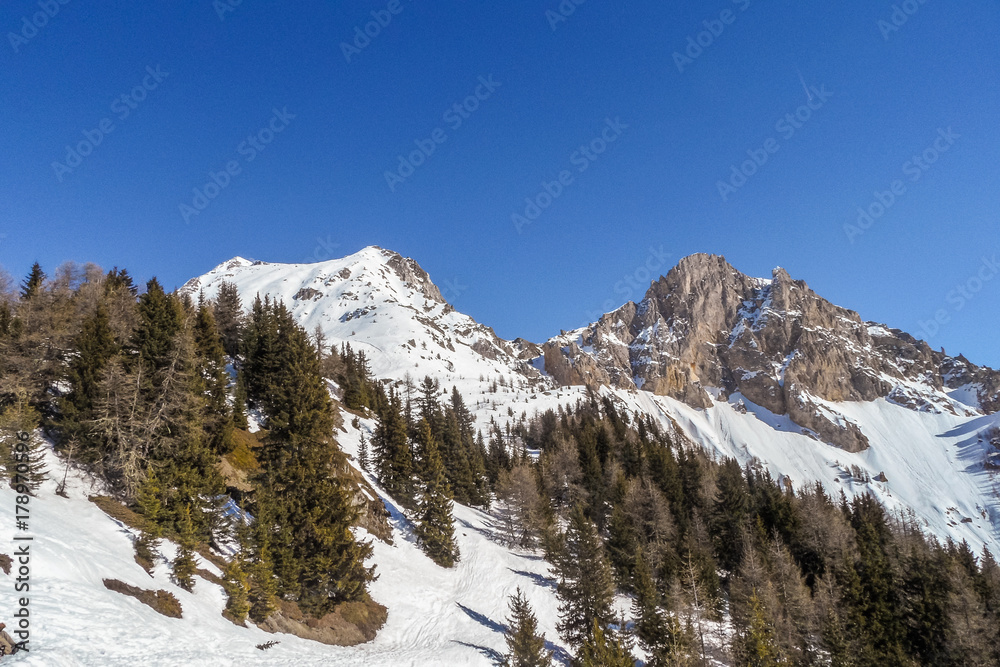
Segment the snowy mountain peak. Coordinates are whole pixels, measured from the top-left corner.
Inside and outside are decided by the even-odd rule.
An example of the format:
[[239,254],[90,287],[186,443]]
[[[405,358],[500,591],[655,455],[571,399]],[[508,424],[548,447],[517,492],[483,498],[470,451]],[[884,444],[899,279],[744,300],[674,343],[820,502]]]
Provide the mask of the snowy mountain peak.
[[192,295],[203,292],[208,299],[214,298],[223,281],[235,284],[246,310],[258,295],[282,301],[308,331],[321,330],[330,346],[348,343],[356,349],[367,351],[376,376],[399,379],[408,373],[416,377],[427,374],[453,384],[469,378],[518,374],[539,382],[543,376],[528,363],[541,352],[527,341],[503,341],[489,328],[460,313],[447,303],[426,271],[415,260],[376,246],[369,246],[347,257],[309,264],[256,263],[237,257],[186,283],[179,292]]

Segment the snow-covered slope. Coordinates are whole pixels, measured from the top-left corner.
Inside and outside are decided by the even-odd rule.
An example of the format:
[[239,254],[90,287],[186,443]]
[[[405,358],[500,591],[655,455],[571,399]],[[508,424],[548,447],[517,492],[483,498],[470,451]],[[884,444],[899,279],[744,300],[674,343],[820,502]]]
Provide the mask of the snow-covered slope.
[[[369,587],[372,597],[389,608],[388,621],[373,642],[349,648],[329,646],[283,634],[271,635],[253,627],[237,627],[221,616],[226,600],[221,587],[197,577],[194,592],[185,591],[171,583],[165,559],[161,559],[152,578],[133,561],[134,532],[106,515],[86,498],[93,491],[86,479],[71,475],[67,499],[55,495],[56,483],[50,480],[30,502],[30,530],[18,535],[31,535],[30,651],[2,662],[33,667],[65,667],[83,665],[99,667],[166,666],[308,665],[396,667],[482,666],[492,664],[491,657],[505,649],[503,633],[508,598],[519,586],[529,598],[552,649],[563,651],[555,627],[558,607],[545,562],[536,555],[511,551],[495,540],[492,519],[481,511],[455,506],[456,534],[463,560],[453,569],[438,568],[417,546],[407,525],[386,497],[393,514],[393,546],[374,540],[374,560],[380,578]],[[183,608],[183,619],[166,618],[136,600],[106,589],[101,581],[109,577],[143,589],[164,589],[177,596]],[[14,553],[15,492],[0,484],[0,553]],[[10,577],[0,572],[0,596],[5,610],[13,608],[16,568]],[[355,452],[361,432],[350,427],[338,436],[348,452]],[[172,558],[176,548],[167,542],[160,550],[165,558]],[[263,652],[254,647],[274,639],[281,643]],[[62,470],[60,462],[50,453],[49,468]],[[200,559],[199,566],[219,575],[218,569]],[[362,431],[373,427],[365,420]]]
[[[414,261],[374,246],[343,259],[304,265],[252,263],[239,257],[184,285],[184,292],[214,296],[223,280],[235,283],[247,308],[257,294],[283,300],[307,330],[319,326],[332,343],[346,342],[370,352],[375,376],[398,380],[408,373],[418,380],[427,374],[442,380],[442,393],[456,385],[483,428],[492,420],[500,424],[584,399],[587,383],[612,396],[631,411],[651,415],[693,442],[721,456],[760,460],[778,478],[788,477],[797,487],[820,480],[832,494],[871,491],[892,509],[913,513],[938,538],[966,539],[977,549],[985,544],[1000,554],[1000,474],[986,462],[1000,458],[1000,436],[989,432],[1000,423],[1000,415],[992,415],[997,372],[931,350],[902,331],[862,320],[858,315],[829,304],[779,269],[771,280],[743,276],[721,258],[701,254],[687,258],[654,286],[641,304],[627,304],[592,325],[554,337],[543,345],[498,339],[491,330],[449,307],[424,271]],[[849,450],[831,445],[842,432],[866,446]],[[767,383],[751,376],[757,367],[774,370]],[[872,480],[884,474],[886,482],[851,479],[850,468]],[[845,386],[844,399],[828,400],[838,383]],[[743,299],[744,294],[768,293],[756,301]],[[794,392],[785,380],[795,370]],[[729,347],[712,342],[721,335]]]
[[400,379],[408,372],[417,379],[428,373],[450,384],[470,378],[516,374],[539,381],[542,375],[526,361],[539,354],[537,347],[522,341],[506,341],[497,337],[493,331],[454,309],[415,261],[372,245],[348,257],[314,264],[279,264],[250,261],[237,257],[186,283],[179,292],[214,298],[224,280],[236,284],[244,306],[248,310],[257,296],[281,300],[310,334],[318,328],[326,335],[328,344],[349,343],[355,350],[367,353],[375,376]]
[[889,511],[905,515],[912,511],[925,530],[941,539],[967,540],[977,552],[985,545],[994,553],[1000,552],[1000,475],[983,464],[989,452],[997,449],[989,442],[990,432],[1000,424],[1000,415],[968,417],[948,413],[916,412],[883,399],[870,402],[838,403],[835,407],[843,415],[862,426],[872,445],[863,452],[849,453],[823,443],[806,434],[785,415],[776,415],[736,394],[705,409],[693,408],[678,400],[639,392],[617,392],[619,399],[632,410],[658,415],[666,423],[675,422],[684,435],[718,456],[735,457],[744,464],[756,460],[769,469],[775,478],[789,482],[797,489],[818,481],[836,499],[841,490],[849,496],[867,491],[880,500]]
[[[168,543],[152,578],[133,562],[132,531],[104,514],[86,496],[94,491],[86,479],[71,474],[67,499],[55,495],[51,480],[30,503],[31,565],[31,653],[19,655],[11,664],[55,666],[86,665],[369,665],[373,667],[461,665],[490,665],[502,649],[507,597],[519,586],[525,591],[552,648],[564,650],[556,631],[558,605],[546,563],[536,554],[513,551],[498,542],[491,516],[459,505],[454,510],[461,562],[451,571],[436,567],[417,547],[401,513],[369,478],[390,510],[394,545],[375,540],[373,560],[380,578],[370,586],[373,598],[389,608],[389,620],[373,642],[346,649],[232,625],[221,616],[225,598],[220,587],[199,578],[192,594],[171,584],[165,562],[174,552]],[[1000,477],[985,463],[1000,452],[1000,414],[983,414],[981,372],[958,357],[942,387],[895,377],[907,390],[868,401],[830,401],[808,393],[809,400],[830,419],[850,421],[865,435],[869,447],[854,453],[832,446],[785,415],[771,412],[742,393],[705,385],[709,399],[699,406],[622,383],[597,388],[623,410],[656,418],[667,430],[718,455],[762,463],[777,478],[798,488],[818,480],[830,494],[871,492],[893,512],[913,513],[929,533],[1000,551]],[[420,266],[389,251],[368,247],[351,257],[308,266],[253,263],[237,258],[186,284],[185,292],[213,297],[224,279],[236,284],[247,307],[257,294],[283,300],[308,330],[319,326],[330,341],[369,351],[375,375],[396,380],[429,374],[442,380],[442,392],[458,386],[481,428],[493,420],[501,424],[587,398],[586,386],[560,383],[547,371],[546,357],[577,345],[572,364],[586,365],[595,351],[584,342],[582,329],[552,340],[545,349],[523,341],[509,342],[447,305]],[[167,619],[135,600],[105,589],[101,580],[113,577],[140,588],[170,590],[183,604],[184,619]],[[15,552],[15,492],[0,484],[0,554]],[[344,430],[335,434],[346,453],[356,457],[362,432],[370,439],[374,422],[345,414]],[[0,573],[0,601],[14,599],[14,577]],[[50,454],[49,469],[62,472],[62,464]],[[281,643],[263,652],[254,646],[273,640]]]

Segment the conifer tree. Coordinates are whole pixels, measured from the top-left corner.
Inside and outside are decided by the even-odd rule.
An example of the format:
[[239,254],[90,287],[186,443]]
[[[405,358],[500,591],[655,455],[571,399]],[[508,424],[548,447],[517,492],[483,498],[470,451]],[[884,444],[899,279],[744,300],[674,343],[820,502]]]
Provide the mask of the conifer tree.
[[232,421],[235,428],[247,429],[249,425],[247,415],[247,392],[243,372],[239,371],[237,374],[236,384],[234,392],[233,411]]
[[572,646],[581,646],[590,635],[594,624],[605,627],[613,621],[612,606],[614,591],[612,572],[605,555],[604,548],[595,526],[586,516],[582,505],[578,504],[572,509],[563,547],[556,556],[554,566],[558,578],[557,595],[560,601],[560,621],[557,627],[562,637]]
[[137,497],[137,506],[143,517],[143,525],[139,536],[135,543],[136,560],[148,571],[152,569],[162,532],[159,522],[162,514],[162,504],[160,498],[162,490],[154,470],[150,468],[146,473],[146,477],[139,489]]
[[392,392],[387,405],[381,411],[372,443],[373,462],[379,481],[388,493],[405,507],[410,508],[414,507],[414,498],[412,481],[413,471],[413,463],[407,431],[406,423],[402,415],[398,396]]
[[279,574],[281,594],[296,597],[302,610],[319,618],[341,602],[357,600],[364,596],[374,568],[365,568],[364,563],[371,553],[372,545],[356,541],[350,529],[358,513],[340,470],[348,464],[334,441],[332,403],[320,371],[318,355],[306,332],[296,324],[288,310],[280,303],[263,309],[263,320],[273,322],[274,345],[268,352],[273,358],[264,362],[274,364],[273,373],[259,399],[268,416],[268,431],[259,453],[262,470],[260,484],[274,504],[274,525],[278,537],[271,544],[275,572]]
[[420,480],[420,495],[418,503],[418,518],[416,533],[423,549],[438,565],[448,568],[453,567],[459,558],[459,549],[455,541],[450,492],[436,441],[432,434],[430,425],[426,419],[421,419],[417,426],[416,442],[419,455],[418,473]]
[[735,572],[742,559],[743,531],[749,507],[749,493],[739,463],[734,459],[726,459],[722,464],[717,482],[718,490],[712,510],[711,522],[715,539],[715,546],[720,565],[728,572]]
[[681,628],[675,617],[665,612],[660,605],[661,597],[655,586],[646,557],[640,547],[635,556],[634,587],[636,594],[632,609],[635,625],[636,636],[640,644],[650,657],[646,664],[650,667],[666,667],[677,664],[680,660]]
[[367,438],[365,436],[364,432],[360,433],[359,453],[358,458],[361,469],[367,473],[369,470],[369,458]]
[[98,303],[94,313],[85,319],[74,341],[75,355],[70,362],[69,379],[72,389],[60,402],[60,413],[59,426],[64,442],[73,439],[86,441],[86,446],[92,444],[84,422],[93,418],[93,407],[98,395],[102,373],[107,364],[119,350],[111,325],[107,307],[103,300]]
[[21,297],[22,301],[27,301],[38,296],[42,290],[45,282],[46,276],[38,262],[35,262],[21,286]]
[[228,395],[229,375],[226,369],[223,346],[211,310],[203,304],[198,310],[194,327],[194,340],[197,354],[196,379],[198,385],[196,390],[203,398],[203,427],[207,432],[210,446],[217,454],[226,454],[234,448],[233,433],[233,418],[228,403]]
[[234,360],[240,353],[241,332],[243,324],[243,318],[242,303],[236,285],[224,280],[220,285],[214,306],[214,318],[217,324],[225,354]]
[[140,355],[140,359],[151,369],[160,370],[169,363],[170,353],[173,349],[174,339],[181,329],[182,324],[180,306],[175,300],[166,294],[155,277],[147,282],[147,292],[140,297],[138,311],[141,318],[135,336],[135,345]]
[[250,580],[249,605],[249,616],[254,622],[261,623],[271,616],[278,607],[278,589],[274,574],[274,564],[271,554],[272,532],[276,521],[273,501],[267,494],[266,489],[257,492],[257,517],[245,541],[241,546],[241,553],[248,552],[247,571]]
[[539,635],[537,631],[537,620],[526,598],[519,587],[515,595],[510,597],[509,604],[510,613],[505,638],[508,650],[502,663],[504,667],[550,667],[552,660],[552,652],[545,649],[545,641],[544,634]]
[[244,568],[242,554],[238,553],[230,560],[224,572],[224,589],[227,595],[227,600],[225,611],[232,620],[239,625],[243,625],[250,611],[250,579]]
[[32,493],[38,490],[48,475],[44,455],[44,443],[34,434],[40,423],[40,414],[28,404],[26,392],[18,389],[14,402],[0,410],[0,460],[7,469],[7,480],[11,487],[19,489],[23,487]]
[[757,590],[753,589],[749,602],[749,625],[737,634],[736,653],[739,663],[748,667],[777,667],[788,664],[781,655],[772,622]]
[[574,664],[580,667],[634,667],[635,659],[631,652],[626,634],[623,630],[615,631],[608,626],[602,626],[595,618],[592,623],[591,631],[582,644],[578,657]]
[[178,527],[178,550],[172,566],[173,579],[177,585],[189,591],[193,590],[194,584],[194,575],[197,569],[194,553],[196,542],[194,527],[191,517],[190,507],[186,506],[183,511]]

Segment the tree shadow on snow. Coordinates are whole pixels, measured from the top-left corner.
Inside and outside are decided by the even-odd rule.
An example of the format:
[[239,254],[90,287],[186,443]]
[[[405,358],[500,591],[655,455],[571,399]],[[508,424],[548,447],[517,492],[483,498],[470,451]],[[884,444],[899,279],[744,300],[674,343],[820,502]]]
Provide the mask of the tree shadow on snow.
[[384,506],[390,515],[390,523],[401,535],[407,541],[416,545],[418,542],[415,532],[413,523],[406,517],[401,508],[396,505],[388,496],[379,493],[380,498]]
[[[480,613],[459,603],[455,603],[461,610],[472,619],[497,633],[505,634],[508,629],[506,625],[499,623]],[[546,650],[551,651],[555,660],[564,665],[570,665],[571,657],[565,649],[546,639],[545,644]],[[476,649],[485,656],[500,663],[503,657],[499,652],[494,649],[460,641],[452,640],[456,643]],[[517,573],[531,576],[531,573]]]
[[529,578],[537,585],[545,588],[556,589],[556,582],[553,580],[540,574],[526,571],[515,570],[512,568],[508,568],[508,570],[516,574]]
[[457,640],[451,640],[460,645],[475,649],[480,653],[494,662],[494,664],[502,664],[503,656],[499,651],[491,648],[478,645]]
[[460,524],[464,527],[479,533],[489,540],[500,544],[504,543],[499,532],[474,525],[467,520],[456,518],[456,523]]
[[507,628],[504,624],[494,621],[485,615],[465,606],[460,603],[456,603],[457,605],[464,613],[477,622],[494,631],[502,634],[506,633]]
[[563,648],[554,644],[550,641],[546,639],[545,644],[545,649],[552,652],[553,658],[556,662],[566,666],[572,665],[572,656]]

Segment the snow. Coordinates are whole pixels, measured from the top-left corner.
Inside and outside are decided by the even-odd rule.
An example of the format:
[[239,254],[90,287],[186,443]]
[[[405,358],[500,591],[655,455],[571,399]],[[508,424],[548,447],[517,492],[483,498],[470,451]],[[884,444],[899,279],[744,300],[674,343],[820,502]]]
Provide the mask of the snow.
[[[133,561],[133,531],[110,518],[86,498],[92,486],[85,478],[71,473],[67,487],[69,499],[55,495],[55,482],[49,480],[30,503],[32,544],[30,653],[21,653],[15,664],[50,667],[85,665],[115,666],[222,665],[441,666],[492,665],[491,656],[506,649],[503,635],[509,597],[520,586],[528,598],[553,649],[565,652],[556,632],[558,606],[547,565],[538,554],[510,550],[497,542],[493,519],[485,512],[457,505],[454,510],[461,562],[448,571],[434,564],[416,546],[411,529],[391,501],[394,546],[374,540],[374,557],[379,577],[370,587],[372,597],[389,608],[388,621],[374,641],[352,648],[329,646],[282,634],[268,634],[254,627],[239,628],[220,616],[226,601],[221,587],[198,578],[193,593],[172,584],[166,559],[159,560],[152,578]],[[110,577],[144,589],[164,589],[174,594],[183,606],[183,619],[168,619],[134,599],[106,589],[101,580]],[[5,486],[0,491],[0,553],[13,553],[15,492]],[[14,578],[0,574],[0,614],[11,625]],[[339,435],[349,453],[356,453],[361,431],[349,427]],[[175,546],[166,542],[160,550],[165,558],[173,558]],[[281,643],[265,652],[254,647],[274,639]],[[62,464],[49,452],[49,468],[61,472]],[[218,569],[200,559],[199,566],[219,574]],[[365,419],[362,431],[373,426]]]
[[[1000,553],[1000,479],[981,465],[992,448],[986,440],[980,441],[979,435],[1000,423],[1000,414],[988,416],[955,415],[947,412],[917,412],[881,399],[871,402],[832,403],[809,397],[820,407],[859,425],[872,444],[868,450],[853,454],[819,441],[784,415],[776,415],[737,393],[726,402],[718,402],[706,410],[693,408],[677,400],[641,392],[619,395],[634,408],[657,416],[667,426],[672,416],[690,438],[716,455],[734,457],[744,464],[755,459],[761,461],[776,479],[788,474],[797,489],[818,480],[831,495],[870,492],[891,511],[913,511],[926,530],[939,539],[967,540],[977,553],[985,545],[995,554]],[[856,466],[874,478],[884,472],[889,482],[864,484],[848,479],[850,466]],[[740,399],[748,409],[744,415],[733,407]],[[960,518],[973,518],[972,523],[962,523]]]
[[870,335],[874,337],[892,337],[893,335],[886,326],[879,324],[870,324],[867,326],[867,330]]
[[[402,514],[373,482],[392,514],[393,546],[375,540],[373,560],[380,578],[370,586],[373,598],[389,608],[389,621],[373,642],[354,648],[333,647],[233,625],[220,616],[225,597],[219,587],[200,580],[193,594],[173,586],[163,562],[151,578],[132,561],[131,534],[86,500],[90,483],[77,477],[69,484],[69,500],[55,496],[50,482],[32,502],[32,525],[37,531],[32,590],[33,650],[20,664],[31,665],[368,665],[490,665],[494,651],[501,651],[508,596],[522,586],[550,643],[561,649],[556,629],[557,603],[546,563],[536,554],[513,551],[497,542],[492,517],[478,510],[454,506],[461,561],[453,570],[442,570],[421,553]],[[622,409],[647,414],[715,456],[762,462],[777,480],[787,475],[797,489],[818,480],[831,495],[872,493],[892,512],[913,512],[924,529],[939,538],[966,539],[977,552],[984,545],[1000,555],[1000,479],[982,465],[992,448],[982,434],[1000,425],[1000,415],[982,416],[973,385],[942,391],[928,383],[884,376],[913,407],[884,398],[868,403],[833,403],[810,397],[820,410],[837,421],[856,423],[872,446],[854,455],[820,441],[817,435],[739,395],[712,389],[714,404],[705,410],[645,391],[602,388]],[[346,258],[315,264],[271,264],[236,258],[185,285],[185,292],[213,297],[224,279],[235,283],[247,309],[257,293],[282,300],[308,332],[319,326],[330,344],[348,343],[368,353],[374,376],[400,382],[408,373],[418,382],[426,373],[440,380],[443,393],[457,386],[481,430],[493,420],[502,428],[517,419],[587,400],[584,387],[557,387],[544,370],[544,358],[518,359],[516,346],[426,293],[428,283],[409,284],[387,264],[397,255],[372,246]],[[113,577],[143,588],[163,588],[176,594],[185,608],[184,620],[166,619],[134,600],[104,589],[101,577]],[[779,312],[772,311],[769,279],[760,279],[755,300],[746,302],[729,342]],[[355,462],[362,432],[370,442],[374,422],[345,413],[338,441]],[[0,488],[0,554],[12,551],[14,492]],[[668,330],[646,329],[635,340],[679,338],[688,323],[677,320]],[[583,342],[592,325],[552,338],[561,346]],[[0,601],[11,600],[11,579],[0,574]],[[850,474],[854,466],[873,480],[884,472],[887,482],[864,482]],[[792,356],[772,369],[780,383]],[[253,647],[271,639],[282,643],[264,653]],[[865,323],[871,336],[885,335],[882,324]],[[624,344],[609,334],[604,343]]]
[[[928,530],[941,538],[951,536],[1000,553],[999,484],[982,465],[988,452],[975,436],[1000,418],[982,417],[973,385],[942,392],[930,383],[882,375],[882,379],[898,388],[891,398],[868,403],[830,403],[811,396],[818,408],[837,423],[854,422],[871,441],[870,450],[853,455],[826,444],[785,416],[773,415],[745,398],[746,415],[732,407],[741,397],[738,393],[706,410],[697,410],[678,401],[637,391],[603,389],[632,410],[652,414],[670,429],[675,421],[692,441],[717,454],[764,461],[777,478],[787,474],[799,487],[819,479],[832,494],[868,491],[877,495],[890,509],[913,510]],[[490,360],[468,346],[474,335],[489,338],[488,330],[464,315],[427,299],[417,286],[405,283],[385,264],[393,254],[378,248],[367,248],[347,258],[313,265],[250,264],[233,260],[189,284],[188,289],[203,288],[210,297],[223,277],[236,282],[247,306],[257,291],[290,301],[300,289],[312,286],[325,294],[295,313],[309,330],[319,322],[332,342],[347,341],[356,347],[379,350],[372,363],[376,376],[399,380],[409,371],[417,380],[427,373],[439,378],[444,390],[456,385],[482,429],[492,418],[502,427],[524,413],[529,416],[574,403],[586,394],[582,387],[555,388],[541,357],[524,362],[502,353]],[[772,313],[772,280],[760,280],[755,298],[744,303],[730,342],[744,331],[757,329]],[[680,336],[686,322],[679,321],[662,331],[654,325],[638,333],[634,346],[659,335],[671,340]],[[861,485],[844,474],[854,464],[874,478],[883,471],[889,483]],[[550,340],[562,346],[582,345],[592,326],[566,332]],[[362,306],[377,307],[374,313],[343,324],[337,318]],[[794,352],[773,368],[773,376],[781,384]],[[442,353],[448,365],[423,350],[440,350],[442,342],[451,343],[456,350]],[[869,321],[865,325],[872,336],[887,335],[888,327]],[[953,506],[973,523],[954,522],[946,509]],[[501,376],[509,381],[494,394],[488,387]],[[400,343],[414,339],[415,349]],[[368,321],[377,313],[378,323]]]

